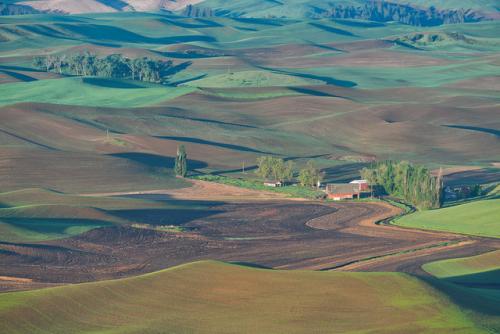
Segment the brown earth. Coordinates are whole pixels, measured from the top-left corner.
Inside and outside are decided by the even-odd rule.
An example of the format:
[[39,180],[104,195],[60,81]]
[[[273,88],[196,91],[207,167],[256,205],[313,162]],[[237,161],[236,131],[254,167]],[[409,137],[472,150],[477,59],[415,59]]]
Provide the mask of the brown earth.
[[[123,192],[101,193],[86,194],[82,196],[98,196],[102,197],[115,196],[146,195],[163,195],[175,200],[199,200],[204,201],[208,200],[215,201],[230,201],[236,198],[239,200],[262,200],[281,199],[286,198],[286,194],[269,191],[252,190],[233,186],[198,180],[189,179],[188,181],[192,186],[181,189],[171,189],[144,191],[132,192]],[[301,199],[292,199],[295,200],[303,200]]]
[[[382,203],[347,202],[343,203],[303,202],[276,199],[266,201],[224,202],[214,202],[202,210],[131,210],[115,212],[120,217],[138,223],[146,223],[153,227],[165,223],[182,226],[186,232],[163,232],[153,229],[136,228],[129,226],[115,226],[98,229],[67,239],[31,244],[0,243],[0,275],[34,280],[23,284],[0,284],[0,289],[6,290],[28,288],[48,284],[64,284],[132,276],[202,259],[212,259],[237,262],[273,268],[288,269],[389,271],[394,270],[421,274],[420,265],[425,262],[450,257],[472,255],[494,249],[500,249],[500,240],[462,236],[452,234],[406,229],[398,227],[374,225],[375,221],[389,217],[400,212],[393,207]],[[146,194],[138,195],[152,200],[173,200],[168,194]],[[200,192],[210,190],[200,185]]]

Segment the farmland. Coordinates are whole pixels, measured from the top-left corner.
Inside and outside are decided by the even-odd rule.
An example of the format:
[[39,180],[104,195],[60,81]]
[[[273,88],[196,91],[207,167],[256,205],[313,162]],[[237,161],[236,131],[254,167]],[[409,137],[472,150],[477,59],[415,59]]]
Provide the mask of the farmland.
[[[208,261],[181,266],[134,278],[3,295],[0,313],[0,330],[11,333],[23,333],[28,329],[33,333],[64,333],[68,330],[76,332],[151,333],[163,331],[210,333],[230,333],[234,332],[251,333],[270,330],[276,332],[309,333],[308,319],[315,318],[316,330],[321,333],[353,333],[365,330],[388,333],[411,332],[428,333],[486,333],[474,326],[460,310],[449,302],[446,297],[417,279],[398,273],[322,273],[302,271],[274,271],[244,267]],[[363,302],[347,297],[359,290],[363,291]],[[385,293],[396,286],[407,293],[396,294]],[[31,314],[26,320],[20,320],[20,314]],[[94,310],[82,315],[81,308]],[[370,303],[376,303],[380,306],[373,310]],[[29,310],[23,305],[31,305]],[[384,320],[390,316],[391,322]],[[331,313],[338,315],[330,318]]]
[[441,209],[416,213],[405,217],[395,222],[399,225],[402,226],[452,232],[466,234],[499,238],[500,236],[500,227],[498,223],[500,214],[500,199],[492,199],[490,200],[477,201],[469,203]]
[[[498,282],[500,239],[500,201],[493,191],[500,179],[499,129],[500,49],[498,7],[490,0],[417,1],[370,4],[356,0],[350,18],[340,17],[345,2],[306,0],[272,1],[85,1],[40,0],[19,9],[15,0],[4,11],[26,10],[38,14],[0,16],[0,333],[425,333],[494,333],[500,331]],[[294,183],[305,166],[313,166],[326,183],[346,183],[359,178],[361,169],[383,160],[406,161],[429,168],[429,179],[442,174],[445,187],[483,185],[481,197],[446,204],[444,208],[407,214],[412,208],[381,192],[355,201],[335,202],[322,199],[322,190]],[[262,184],[266,177],[256,173],[258,157],[273,156],[291,167],[293,181],[284,188],[270,188]],[[165,65],[161,78],[137,81],[136,66],[149,62],[148,66]],[[187,178],[180,177],[175,168],[180,145],[187,151]],[[81,72],[78,66],[91,66],[95,71]],[[42,11],[58,9],[73,15]]]

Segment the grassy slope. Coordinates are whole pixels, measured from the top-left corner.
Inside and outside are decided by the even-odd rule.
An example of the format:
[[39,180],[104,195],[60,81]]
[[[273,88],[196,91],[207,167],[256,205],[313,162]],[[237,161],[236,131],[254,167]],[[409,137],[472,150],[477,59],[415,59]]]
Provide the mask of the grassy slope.
[[0,303],[0,330],[4,333],[74,333],[236,333],[346,333],[482,333],[454,306],[442,295],[422,282],[403,274],[391,273],[326,273],[299,271],[274,271],[247,268],[215,262],[197,262],[134,278],[33,291],[3,294]]
[[267,72],[259,71],[243,71],[234,73],[224,74],[217,75],[206,79],[202,79],[194,81],[188,83],[189,86],[214,88],[243,87],[261,87],[284,86],[290,86],[313,85],[323,84],[324,83],[318,80],[303,79],[298,77]]
[[129,223],[107,211],[120,210],[146,209],[166,208],[164,203],[129,198],[97,197],[85,197],[60,193],[39,189],[26,189],[24,190],[4,193],[0,193],[0,241],[15,242],[31,242],[49,240],[73,236],[96,228],[118,224]]
[[158,85],[146,85],[134,82],[133,84],[122,83],[121,80],[102,80],[101,84],[96,84],[96,80],[87,80],[80,78],[64,78],[31,82],[4,84],[1,88],[2,93],[0,99],[0,105],[6,105],[21,102],[31,102],[52,103],[72,105],[76,105],[118,107],[135,107],[159,104],[173,98],[193,91],[193,89],[187,87],[181,88],[170,88]]
[[83,233],[96,228],[123,223],[124,221],[99,210],[92,208],[55,205],[30,205],[30,206],[0,209],[0,240],[12,242],[27,242],[40,241],[64,238]]
[[462,276],[478,274],[493,271],[500,271],[500,250],[499,250],[472,257],[464,258],[451,259],[433,262],[424,265],[423,269],[434,276],[440,278],[450,278]]
[[409,227],[452,232],[482,236],[495,237],[500,238],[500,199],[491,199],[464,204],[436,210],[417,212],[411,215],[403,217],[395,222],[398,225]]
[[498,250],[471,257],[443,260],[425,264],[422,269],[440,279],[438,285],[441,290],[446,292],[455,302],[471,311],[470,316],[476,323],[480,323],[483,328],[487,328],[491,334],[500,332],[500,287],[498,283],[500,280],[500,251]]
[[[174,75],[172,82],[205,76],[201,81],[191,81],[186,85],[214,85],[231,87],[223,89],[204,89],[204,99],[183,93],[182,89],[195,89],[188,87],[173,88],[114,80],[100,81],[68,78],[0,85],[0,104],[28,101],[48,102],[81,105],[121,107],[113,115],[109,110],[88,111],[69,108],[56,117],[65,117],[99,126],[103,135],[106,128],[119,132],[151,136],[181,136],[237,146],[243,148],[217,152],[218,165],[212,170],[235,169],[243,162],[254,164],[256,154],[245,148],[287,156],[368,154],[427,162],[435,160],[451,164],[465,160],[473,163],[494,161],[498,155],[493,148],[494,137],[485,133],[446,128],[442,124],[462,124],[487,128],[497,128],[490,111],[497,101],[493,88],[465,91],[441,87],[465,78],[480,78],[498,74],[496,46],[488,44],[487,53],[478,56],[484,45],[470,45],[469,56],[460,45],[460,55],[434,50],[426,52],[381,44],[379,40],[426,29],[390,23],[385,25],[356,22],[315,21],[319,26],[307,20],[242,20],[226,18],[195,19],[148,13],[119,13],[75,16],[44,15],[0,18],[0,33],[13,39],[1,44],[0,63],[13,71],[15,66],[30,67],[32,54],[73,52],[72,47],[96,49],[100,52],[122,52],[138,55],[173,56],[176,63],[193,62],[186,70]],[[432,30],[465,31],[468,36],[493,38],[499,22],[485,22],[480,24],[439,27]],[[36,142],[50,142],[41,131],[33,131],[8,121],[6,130]],[[212,49],[221,56],[206,58],[191,58],[182,53],[176,54],[177,48],[201,47]],[[72,141],[58,140],[55,147],[67,150],[79,147],[92,151],[91,140],[83,136]],[[138,116],[136,111],[121,108],[157,104],[174,106],[179,112],[158,110]],[[311,89],[262,87],[258,93],[253,87],[233,88],[244,85],[294,84],[298,82],[317,85]],[[318,85],[324,78],[332,83],[326,96],[314,92],[326,88]],[[446,60],[442,66],[415,66],[424,60],[433,63],[433,59]],[[154,148],[148,143],[143,150],[158,153],[159,149],[173,144],[166,142]],[[352,89],[337,89],[336,85],[350,82],[357,85]],[[237,80],[224,81],[229,66]],[[23,183],[21,187],[52,186],[45,183]],[[381,88],[407,86],[408,91],[381,90]],[[284,74],[281,69],[298,75],[287,75],[288,80],[274,80]],[[212,163],[215,154],[195,158]],[[137,147],[113,147],[104,150],[133,150]],[[382,60],[368,61],[380,51]],[[272,73],[271,80],[255,79]],[[43,74],[27,71],[28,75],[39,76]],[[59,139],[59,133],[55,131],[51,137]],[[391,108],[396,116],[386,115]],[[231,123],[245,124],[252,127],[242,127]],[[458,99],[472,101],[466,105]],[[430,95],[425,87],[433,87]],[[393,60],[404,66],[394,66]],[[473,114],[464,108],[474,108]],[[8,156],[5,161],[17,161]],[[11,29],[7,34],[2,28]]]

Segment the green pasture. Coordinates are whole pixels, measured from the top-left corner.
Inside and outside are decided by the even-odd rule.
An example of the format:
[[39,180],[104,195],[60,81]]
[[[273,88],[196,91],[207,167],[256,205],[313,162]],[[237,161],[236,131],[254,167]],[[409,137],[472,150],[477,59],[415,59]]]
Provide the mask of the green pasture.
[[66,286],[25,292],[3,293],[0,302],[0,331],[7,334],[24,333],[118,333],[154,333],[161,332],[184,333],[312,333],[411,333],[458,333],[462,334],[487,333],[478,327],[457,307],[451,303],[448,298],[422,281],[407,275],[398,273],[357,273],[265,270],[207,261],[188,264],[154,273],[127,279]]
[[464,282],[470,281],[486,283],[488,277],[492,277],[491,283],[499,282],[500,276],[500,250],[498,250],[471,257],[450,259],[433,262],[423,265],[424,270],[436,277],[453,281]]
[[496,238],[500,238],[500,199],[491,199],[472,202],[460,205],[434,210],[424,211],[420,211],[404,217],[395,221],[395,224],[406,227],[443,231]]
[[292,86],[320,85],[325,83],[319,80],[305,79],[289,75],[285,75],[276,73],[261,71],[243,71],[238,72],[222,74],[190,82],[186,85],[197,87],[209,88],[254,87]]
[[30,102],[93,106],[110,107],[136,107],[160,104],[174,98],[194,91],[194,89],[189,87],[181,87],[175,88],[158,85],[152,85],[135,82],[129,82],[118,80],[91,78],[63,78],[29,82],[5,84],[0,87],[0,105],[5,105],[23,102]]
[[425,271],[439,279],[438,285],[440,289],[448,294],[452,300],[463,308],[470,310],[469,314],[473,320],[491,333],[497,333],[500,329],[500,257],[500,251],[497,250],[470,257],[449,259],[437,261],[425,264],[422,267]]
[[136,215],[140,213],[146,215],[150,212],[161,212],[165,217],[165,224],[169,223],[168,217],[171,210],[197,210],[207,208],[195,202],[179,202],[144,198],[91,196],[83,196],[68,194],[39,189],[25,189],[23,190],[0,193],[0,241],[7,242],[37,242],[65,238],[80,234],[98,228],[132,223],[136,218],[128,219],[130,214]]

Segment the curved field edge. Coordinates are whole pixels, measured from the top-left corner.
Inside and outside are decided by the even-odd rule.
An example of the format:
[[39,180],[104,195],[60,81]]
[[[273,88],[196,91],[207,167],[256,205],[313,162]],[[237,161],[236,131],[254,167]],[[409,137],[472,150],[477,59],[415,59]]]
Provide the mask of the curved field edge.
[[419,279],[400,273],[359,273],[265,270],[209,261],[188,264],[133,278],[74,285],[25,292],[5,293],[0,300],[0,329],[2,333],[112,333],[154,333],[158,332],[195,333],[309,333],[313,330],[318,333],[358,333],[367,331],[374,333],[486,333],[474,325],[460,309],[454,305],[442,294]]
[[114,197],[94,197],[73,195],[42,189],[33,188],[15,191],[0,193],[0,242],[35,242],[52,240],[70,237],[98,228],[116,225],[129,224],[130,222],[117,216],[113,212],[121,210],[132,209],[164,208],[169,205],[163,203],[132,198]]
[[450,259],[431,262],[423,265],[422,269],[439,279],[429,282],[448,295],[456,304],[465,309],[473,311],[468,313],[471,319],[486,329],[491,333],[499,333],[500,327],[500,250],[496,250],[479,255],[470,257]]
[[476,256],[463,258],[450,259],[432,262],[423,265],[422,267],[425,271],[438,278],[447,278],[483,273],[496,270],[500,270],[500,250],[498,250]]
[[490,199],[486,200],[477,201],[455,206],[435,210],[421,211],[402,217],[393,221],[395,225],[406,227],[449,232],[478,236],[500,238],[500,199]]

